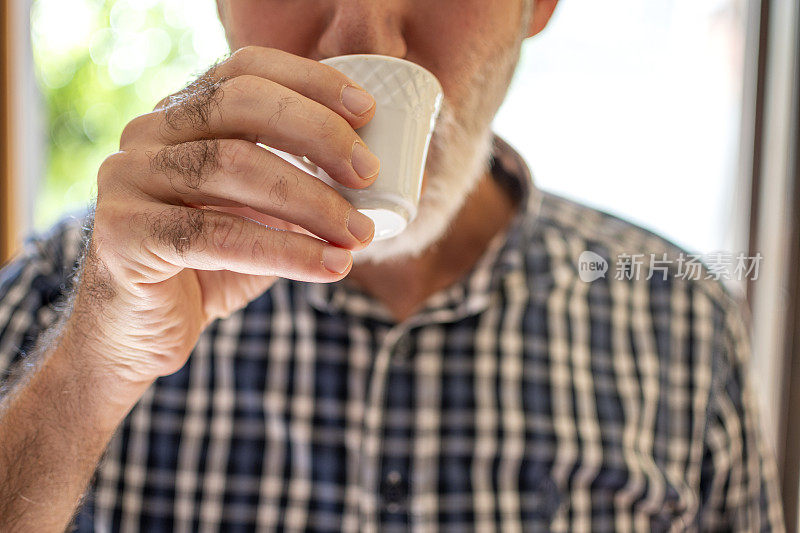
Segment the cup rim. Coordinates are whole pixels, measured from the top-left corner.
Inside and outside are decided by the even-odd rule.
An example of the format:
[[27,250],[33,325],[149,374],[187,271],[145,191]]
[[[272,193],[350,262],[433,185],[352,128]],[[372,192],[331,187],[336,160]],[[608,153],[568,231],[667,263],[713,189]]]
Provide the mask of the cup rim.
[[377,54],[346,54],[344,55],[334,56],[320,60],[320,63],[326,64],[329,66],[333,66],[326,62],[333,60],[345,58],[357,58],[369,60],[374,59],[379,59],[383,61],[399,63],[403,65],[419,71],[427,75],[436,85],[440,93],[443,93],[443,89],[441,83],[435,75],[423,66],[406,59],[396,57]]

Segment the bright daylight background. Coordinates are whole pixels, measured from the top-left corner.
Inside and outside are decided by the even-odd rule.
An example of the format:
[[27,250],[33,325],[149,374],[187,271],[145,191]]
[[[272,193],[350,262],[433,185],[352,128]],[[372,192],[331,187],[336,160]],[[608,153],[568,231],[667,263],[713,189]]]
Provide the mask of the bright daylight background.
[[[747,11],[755,5],[749,0],[562,0],[548,29],[524,45],[522,60],[508,97],[495,122],[495,129],[527,158],[539,187],[625,217],[660,233],[695,253],[745,251],[749,184],[740,185],[739,147]],[[215,0],[24,0],[33,3],[31,24],[34,59],[43,101],[41,122],[47,138],[25,140],[31,174],[43,177],[27,195],[37,200],[32,221],[41,230],[69,211],[85,209],[92,199],[97,169],[104,157],[116,150],[121,129],[133,116],[150,110],[161,98],[177,90],[228,52],[223,32],[216,18]],[[768,350],[754,357],[754,376],[759,376],[768,429],[774,426],[775,378]],[[36,108],[25,112],[37,131]]]
[[[496,130],[526,156],[539,186],[636,221],[697,252],[742,251],[743,236],[732,217],[739,198],[735,195],[745,27],[744,0],[621,0],[611,3],[592,0],[563,0],[548,30],[527,44],[511,92],[495,123]],[[38,189],[35,226],[45,227],[67,211],[85,207],[92,197],[97,167],[107,154],[115,151],[123,124],[181,86],[228,51],[212,0],[35,0],[31,17],[34,57],[45,104],[49,138],[45,175]]]

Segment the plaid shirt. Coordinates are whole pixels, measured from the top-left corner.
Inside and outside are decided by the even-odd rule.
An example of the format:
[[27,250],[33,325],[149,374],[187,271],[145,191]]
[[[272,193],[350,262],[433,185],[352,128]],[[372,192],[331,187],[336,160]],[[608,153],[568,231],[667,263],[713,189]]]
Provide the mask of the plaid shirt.
[[[345,281],[330,285],[281,281],[242,310],[206,329],[184,369],[155,383],[134,408],[112,440],[75,523],[78,531],[162,532],[321,531],[652,531],[687,530],[782,531],[783,524],[774,463],[760,436],[745,369],[750,349],[739,306],[717,281],[682,279],[672,266],[667,277],[606,276],[590,283],[580,280],[577,257],[588,249],[612,264],[620,254],[651,253],[676,258],[681,251],[659,237],[612,216],[535,189],[523,161],[498,139],[492,168],[495,178],[520,200],[520,210],[507,233],[498,235],[466,278],[431,297],[416,315],[397,325],[381,305]],[[52,305],[62,297],[81,245],[80,220],[72,220],[29,242],[23,254],[0,273],[0,368],[6,369],[31,349],[37,336],[56,319]]]

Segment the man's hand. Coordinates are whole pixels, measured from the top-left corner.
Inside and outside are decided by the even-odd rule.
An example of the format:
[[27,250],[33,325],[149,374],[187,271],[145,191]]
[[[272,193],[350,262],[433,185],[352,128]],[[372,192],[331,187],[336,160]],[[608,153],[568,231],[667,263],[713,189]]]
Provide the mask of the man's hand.
[[68,338],[90,349],[117,378],[144,382],[175,371],[183,365],[203,328],[212,320],[240,308],[267,289],[277,277],[314,282],[334,282],[345,276],[353,264],[349,250],[359,250],[373,238],[374,224],[326,184],[261,147],[256,142],[309,159],[345,187],[364,188],[376,178],[380,164],[353,129],[363,126],[374,116],[374,100],[343,74],[321,63],[272,49],[244,48],[179,93],[163,100],[153,112],[134,119],[123,131],[119,152],[106,159],[98,174],[98,197],[91,245],[86,257],[72,318],[67,326]]
[[278,276],[314,282],[339,281],[351,269],[351,252],[368,244],[374,232],[373,223],[327,185],[282,160],[256,143],[308,158],[345,186],[365,187],[375,179],[380,165],[353,130],[371,120],[375,101],[334,68],[275,50],[249,48],[238,52],[183,91],[162,101],[154,112],[134,119],[123,131],[120,152],[108,158],[98,173],[98,196],[91,242],[86,252],[69,316],[46,335],[51,345],[41,342],[39,362],[0,403],[0,531],[63,531],[117,425],[156,377],[176,371],[184,364],[201,331],[212,320],[238,309],[267,289]]

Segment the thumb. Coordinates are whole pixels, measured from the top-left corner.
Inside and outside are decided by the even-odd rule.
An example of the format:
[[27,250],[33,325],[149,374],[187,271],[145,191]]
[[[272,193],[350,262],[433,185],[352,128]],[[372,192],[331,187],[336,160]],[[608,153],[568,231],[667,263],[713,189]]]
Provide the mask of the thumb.
[[227,317],[261,295],[273,285],[278,278],[274,276],[259,276],[226,271],[195,271],[202,291],[204,314],[207,318],[206,326],[215,319]]

